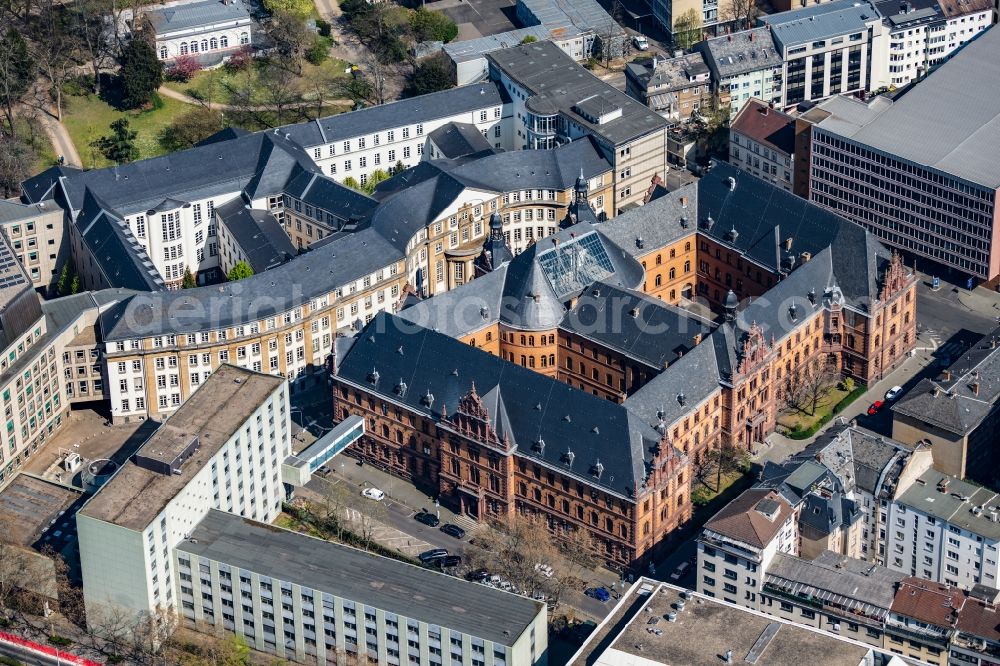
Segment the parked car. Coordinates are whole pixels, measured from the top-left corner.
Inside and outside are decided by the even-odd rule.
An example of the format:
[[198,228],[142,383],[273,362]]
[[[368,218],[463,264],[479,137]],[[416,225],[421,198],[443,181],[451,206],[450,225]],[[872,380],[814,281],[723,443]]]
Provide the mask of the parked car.
[[382,501],[385,497],[385,493],[382,491],[374,487],[369,487],[362,490],[361,495],[369,499],[377,501]]
[[593,587],[585,589],[585,594],[604,603],[610,599],[610,592],[605,587],[601,586],[602,587]]
[[885,395],[885,401],[890,402],[897,400],[901,395],[903,391],[903,387],[896,385],[898,386],[894,386],[887,391]]
[[680,564],[670,575],[671,580],[679,580],[685,573],[690,567],[690,563],[686,561]]
[[419,512],[414,515],[414,519],[421,523],[431,527],[437,527],[440,523],[439,518],[435,515],[428,512]]
[[544,577],[549,578],[553,576],[554,572],[553,568],[549,564],[539,563],[535,565],[535,571],[539,573]]
[[642,35],[637,35],[633,37],[632,41],[635,48],[641,51],[647,51],[649,48],[649,44],[647,39]]
[[450,523],[446,523],[440,527],[441,531],[457,539],[462,539],[465,535],[465,530],[458,526]]
[[319,467],[317,471],[323,476],[327,476],[330,475],[332,470],[328,467],[328,466],[324,465]]
[[465,578],[470,581],[478,582],[481,581],[488,580],[490,576],[488,570],[484,569],[477,569],[466,574]]
[[433,559],[430,564],[440,569],[453,567],[461,565],[462,560],[461,556],[455,555],[447,555],[443,557]]
[[418,559],[423,563],[426,564],[438,559],[442,558],[448,555],[447,549],[437,548],[423,552],[418,555]]
[[878,400],[871,404],[866,413],[870,416],[876,415],[880,411],[884,405],[884,401]]

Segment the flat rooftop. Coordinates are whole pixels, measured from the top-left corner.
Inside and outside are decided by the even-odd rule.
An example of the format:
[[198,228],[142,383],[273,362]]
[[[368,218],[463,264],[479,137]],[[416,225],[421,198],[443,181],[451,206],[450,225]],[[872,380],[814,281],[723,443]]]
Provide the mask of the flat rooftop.
[[[582,127],[616,145],[668,127],[667,121],[650,109],[592,74],[551,42],[543,41],[495,51],[486,55],[490,62],[532,93],[526,105],[537,112],[543,107],[550,113],[561,113]],[[593,122],[578,112],[581,102],[590,109],[600,109],[604,114],[620,110],[621,115],[603,122]]]
[[733,662],[739,664],[747,663],[771,666],[800,666],[804,664],[822,664],[826,666],[859,666],[871,648],[815,630],[784,622],[776,618],[690,592],[683,611],[678,611],[674,622],[667,621],[667,614],[676,611],[676,605],[681,599],[681,588],[661,583],[650,596],[644,609],[633,618],[607,650],[592,662],[598,666],[620,666],[659,663],[675,666],[717,666],[724,663],[724,655],[731,649]]
[[253,372],[230,365],[221,365],[187,401],[160,426],[138,450],[137,454],[155,460],[170,461],[186,449],[194,437],[199,437],[200,445],[189,459],[184,461],[179,474],[165,474],[142,467],[132,457],[84,506],[79,514],[131,529],[142,530],[148,525],[221,447],[236,433],[246,420],[283,382],[282,378]]
[[835,98],[819,106],[833,115],[817,124],[820,128],[876,149],[990,189],[1000,188],[1000,176],[995,157],[1000,151],[1000,58],[995,57],[1000,48],[1000,30],[987,30],[893,103],[888,104],[879,97],[868,104]]
[[82,493],[76,489],[21,472],[0,493],[0,525],[4,531],[4,542],[29,548],[34,546],[50,528],[59,528],[64,515],[69,524],[65,529],[70,530],[75,524],[71,507],[82,498]]
[[[994,541],[1000,541],[1000,522],[994,521],[992,515],[1000,511],[1000,496],[988,489],[929,468],[898,496],[897,503],[905,504],[927,514]],[[942,478],[947,481],[946,487],[941,485]],[[977,515],[975,508],[981,509]]]
[[511,646],[545,607],[539,602],[395,560],[212,509],[177,549],[181,551],[338,596],[411,618],[472,634],[503,645]]

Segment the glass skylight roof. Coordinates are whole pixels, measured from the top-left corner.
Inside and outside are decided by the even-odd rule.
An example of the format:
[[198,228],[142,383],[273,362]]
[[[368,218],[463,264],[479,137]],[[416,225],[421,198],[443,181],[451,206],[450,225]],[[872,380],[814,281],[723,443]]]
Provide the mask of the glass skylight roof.
[[599,280],[603,280],[613,273],[615,269],[599,236],[594,231],[580,237],[561,244],[539,255],[537,260],[553,289],[560,299],[581,291],[590,284]]

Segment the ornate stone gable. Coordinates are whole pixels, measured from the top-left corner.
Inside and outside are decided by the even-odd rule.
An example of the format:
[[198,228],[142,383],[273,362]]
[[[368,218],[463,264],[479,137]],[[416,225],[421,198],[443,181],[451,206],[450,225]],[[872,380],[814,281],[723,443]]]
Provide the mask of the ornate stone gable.
[[882,280],[882,285],[879,298],[884,303],[896,293],[903,289],[909,277],[905,268],[901,255],[894,251],[888,266]]
[[738,370],[738,374],[745,375],[749,373],[766,359],[771,350],[765,340],[762,328],[754,321],[749,330],[744,338],[742,347],[739,353],[739,357],[740,361]]
[[488,410],[476,390],[475,384],[473,381],[470,391],[460,399],[457,411],[450,419],[456,430],[465,436],[484,444],[498,447],[503,446],[494,429]]

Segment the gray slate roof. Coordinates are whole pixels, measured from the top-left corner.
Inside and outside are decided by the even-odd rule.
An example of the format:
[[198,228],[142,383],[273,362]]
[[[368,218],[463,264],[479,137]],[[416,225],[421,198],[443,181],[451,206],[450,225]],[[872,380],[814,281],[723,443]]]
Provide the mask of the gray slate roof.
[[189,2],[169,7],[146,9],[143,14],[151,23],[158,35],[190,29],[250,20],[250,12],[242,0],[232,0],[225,2],[221,0],[204,0],[196,2]]
[[489,588],[441,573],[349,547],[260,523],[221,511],[211,510],[192,531],[191,538],[178,544],[178,550],[334,595],[406,617],[470,634],[510,647],[544,609],[540,603],[521,596]]
[[55,198],[62,207],[78,211],[83,207],[84,193],[88,188],[101,198],[102,203],[122,216],[126,216],[154,209],[168,199],[191,201],[243,191],[251,198],[278,193],[293,176],[304,170],[317,170],[310,157],[298,146],[273,131],[243,135],[234,139],[195,147],[166,155],[108,168],[83,171],[54,167],[22,183],[25,200],[29,203]]
[[507,92],[491,81],[486,81],[419,96],[355,111],[326,117],[312,121],[285,126],[279,129],[294,141],[307,148],[436,119],[443,117],[500,105],[510,101]]
[[[950,366],[951,378],[946,380],[943,374],[934,379],[923,379],[893,406],[893,411],[933,425],[961,436],[966,435],[975,429],[1000,404],[1000,327],[985,336]],[[973,384],[978,384],[978,395],[973,389]]]
[[[988,508],[1000,505],[1000,497],[992,490],[943,473],[931,468],[922,474],[896,497],[895,502],[906,506],[979,535],[994,542],[1000,541],[1000,522],[994,521]],[[942,479],[947,481],[946,489],[943,493],[938,487]],[[973,509],[977,507],[983,508],[977,516]]]
[[[629,97],[584,69],[552,42],[546,41],[517,46],[488,54],[487,60],[534,94],[528,101],[529,105],[545,105],[614,145],[621,144],[649,133],[666,129],[668,122],[641,103]],[[581,103],[591,106],[600,105],[602,109],[621,109],[621,117],[602,124],[592,123],[576,110]]]
[[703,41],[697,45],[716,80],[727,78],[761,70],[782,68],[783,59],[777,51],[769,29],[760,27]]
[[269,212],[251,209],[245,205],[241,199],[236,199],[215,209],[218,216],[242,251],[254,273],[259,273],[275,267],[284,263],[297,255],[297,250],[280,224]]
[[620,215],[601,227],[601,232],[618,245],[635,256],[646,254],[651,248],[664,247],[680,238],[690,235],[692,240],[698,224],[698,183],[693,182],[653,199],[644,205],[630,210]]
[[166,334],[176,334],[248,323],[290,310],[349,282],[370,274],[402,258],[402,254],[371,229],[365,229],[355,233],[342,235],[333,241],[266,272],[235,282],[176,291],[141,294],[125,300],[103,314],[101,320],[104,341],[110,341]]
[[[775,42],[780,50],[844,35],[867,32],[867,24],[880,18],[880,14],[874,5],[868,0],[833,0],[833,1],[769,15],[758,19],[758,23],[770,27]],[[867,34],[863,34],[859,44],[865,40]]]
[[[421,327],[384,312],[379,314],[358,334],[356,342],[338,360],[336,376],[438,421],[444,406],[451,415],[457,410],[460,399],[474,387],[489,408],[492,424],[502,441],[505,436],[518,454],[630,499],[637,484],[641,485],[661,436],[622,406],[600,398],[436,332]],[[598,461],[604,467],[599,477],[595,472]],[[575,454],[568,461],[565,455],[569,449]],[[428,407],[427,393],[433,396]]]
[[[995,155],[1000,154],[1000,106],[996,92],[1000,83],[1000,58],[995,57],[1000,47],[1000,31],[991,29],[983,33],[892,104],[874,101],[870,112],[862,102],[823,103],[820,108],[831,111],[834,116],[819,123],[819,127],[912,162],[993,190],[1000,187],[1000,171],[996,167]],[[848,114],[849,122],[838,121],[837,115]]]
[[843,557],[831,551],[825,551],[813,560],[807,560],[783,553],[776,554],[766,572],[765,584],[802,596],[809,596],[825,600],[879,619],[884,619],[891,608],[897,585],[906,575],[861,560]]
[[[360,221],[369,215],[378,205],[377,201],[361,192],[345,186],[331,178],[315,172],[303,171],[293,178],[284,189],[285,193],[317,208],[337,218],[333,226],[339,227],[352,221]],[[323,223],[332,224],[324,215]]]
[[645,364],[658,372],[664,369],[665,364],[677,361],[681,355],[689,353],[696,344],[712,330],[711,324],[686,311],[636,291],[623,289],[603,282],[596,282],[581,293],[576,305],[566,315],[560,324],[561,328],[617,351],[627,357]]
[[466,123],[450,122],[429,133],[429,139],[445,158],[455,158],[473,154],[483,151],[493,151],[493,146],[481,132],[472,124]]
[[859,488],[874,496],[885,472],[894,462],[909,455],[911,448],[895,440],[856,426],[840,424],[829,429],[821,436],[792,459],[797,460],[813,459],[823,464],[839,477],[848,491]]
[[146,292],[158,292],[165,289],[165,284],[154,265],[125,222],[88,188],[85,192],[83,207],[76,221],[82,239],[90,251],[110,286]]
[[52,206],[43,203],[39,204],[24,204],[14,201],[0,200],[0,224],[4,224],[9,223],[32,219],[58,209]]

